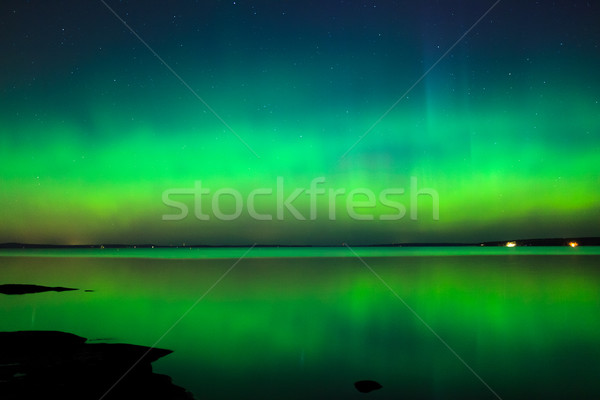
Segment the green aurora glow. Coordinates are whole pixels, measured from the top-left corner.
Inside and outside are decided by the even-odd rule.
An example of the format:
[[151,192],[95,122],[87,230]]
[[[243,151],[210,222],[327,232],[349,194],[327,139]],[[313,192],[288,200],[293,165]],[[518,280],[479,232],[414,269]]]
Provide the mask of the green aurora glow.
[[[136,39],[101,3],[91,7],[71,3],[69,16],[52,4],[10,2],[1,7],[5,17],[0,49],[8,60],[1,66],[0,123],[0,242],[79,244],[83,243],[312,244],[476,241],[529,237],[599,236],[600,169],[599,34],[592,17],[597,11],[558,10],[546,5],[501,3],[344,158],[339,157],[420,77],[489,6],[475,1],[458,8],[457,3],[405,6],[393,1],[374,9],[324,7],[314,16],[305,2],[236,4],[219,2],[191,5],[158,4],[150,10],[135,1],[113,7],[155,50],[261,157],[257,158]],[[432,200],[421,195],[418,220],[356,221],[343,216],[332,222],[326,217],[327,199],[319,200],[317,220],[254,221],[245,212],[237,221],[200,220],[163,221],[160,216],[174,212],[160,201],[164,189],[193,187],[195,180],[212,189],[235,188],[245,197],[256,187],[275,188],[278,175],[286,180],[286,196],[294,186],[308,188],[313,178],[326,177],[324,188],[368,188],[376,193],[386,188],[407,188],[407,194],[397,200],[407,206],[411,176],[418,178],[419,188],[434,188],[439,194],[440,218],[432,219]],[[309,197],[304,194],[293,204],[308,216]],[[272,199],[263,199],[256,208],[274,214]],[[376,215],[390,213],[390,209],[378,204]],[[223,211],[234,207],[224,200]]]

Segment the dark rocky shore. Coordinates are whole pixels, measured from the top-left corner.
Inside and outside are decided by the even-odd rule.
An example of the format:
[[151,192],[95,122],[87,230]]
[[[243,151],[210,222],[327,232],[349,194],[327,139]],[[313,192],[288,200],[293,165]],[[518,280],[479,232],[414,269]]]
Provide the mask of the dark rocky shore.
[[51,287],[38,285],[28,284],[2,284],[0,287],[0,293],[10,295],[16,295],[38,293],[53,291],[56,292],[72,291],[79,290],[74,288],[58,287]]
[[[87,343],[87,339],[73,334],[55,331],[18,331],[14,332],[0,332],[0,399],[38,399],[42,398],[61,399],[168,399],[193,399],[192,395],[184,389],[172,384],[170,377],[153,373],[151,363],[171,353],[169,350],[126,344]],[[110,389],[124,374],[125,376],[117,385]],[[140,360],[130,372],[125,374],[138,360]]]

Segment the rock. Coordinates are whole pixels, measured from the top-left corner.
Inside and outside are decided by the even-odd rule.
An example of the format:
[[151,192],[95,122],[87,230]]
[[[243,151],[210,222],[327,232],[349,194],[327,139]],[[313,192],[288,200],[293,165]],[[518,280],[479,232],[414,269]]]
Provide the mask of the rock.
[[25,294],[38,293],[52,291],[58,292],[78,290],[79,289],[60,287],[50,287],[37,285],[25,284],[4,284],[0,286],[0,293],[11,295],[18,295]]
[[377,390],[382,388],[382,385],[375,381],[369,380],[362,380],[354,383],[355,388],[360,392],[363,393],[367,393],[372,391]]
[[135,398],[152,399],[193,399],[192,395],[184,389],[172,384],[170,377],[153,373],[151,363],[171,353],[171,350],[126,344],[87,343],[86,339],[69,333],[54,331],[19,331],[15,332],[0,332],[0,399],[22,399],[57,398],[68,400],[82,399],[131,399]]

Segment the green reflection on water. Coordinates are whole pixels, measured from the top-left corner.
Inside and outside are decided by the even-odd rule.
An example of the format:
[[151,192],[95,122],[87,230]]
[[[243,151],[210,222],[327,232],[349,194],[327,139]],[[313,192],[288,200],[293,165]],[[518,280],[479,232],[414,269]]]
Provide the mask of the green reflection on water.
[[[118,249],[110,248],[101,249],[97,248],[71,248],[61,249],[57,248],[41,249],[0,249],[0,256],[53,257],[88,257],[121,258],[184,259],[257,258],[278,258],[317,257],[321,258],[340,257],[355,257],[352,251],[344,247],[254,247],[250,253],[247,247],[213,247],[147,248],[122,248]],[[481,247],[473,246],[451,247],[385,247],[352,247],[353,251],[361,257],[452,256],[529,255],[600,255],[600,246],[588,246],[572,248],[565,246],[561,247],[557,246],[548,247],[544,246],[524,246],[512,248],[491,246]]]
[[[303,249],[287,249],[286,257],[245,258],[157,344],[176,352],[154,364],[157,371],[172,376],[175,383],[191,390],[197,397],[220,398],[251,397],[274,398],[351,398],[364,396],[353,389],[354,380],[375,379],[385,387],[369,396],[376,398],[494,398],[481,382],[355,257],[292,257],[292,250],[299,256],[314,254]],[[501,256],[471,256],[443,253],[436,256],[368,257],[364,260],[503,398],[534,398],[597,397],[600,393],[600,291],[599,256],[528,256],[516,254]],[[39,329],[63,330],[89,338],[148,345],[153,345],[235,261],[226,257],[184,259],[178,254],[170,259],[79,257],[0,257],[1,283],[26,283],[96,290],[0,297],[0,330]]]

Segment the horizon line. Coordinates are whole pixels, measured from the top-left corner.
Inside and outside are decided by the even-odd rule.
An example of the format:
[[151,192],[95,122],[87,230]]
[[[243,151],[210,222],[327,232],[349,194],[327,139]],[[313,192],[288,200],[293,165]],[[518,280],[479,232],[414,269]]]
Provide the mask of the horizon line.
[[[536,238],[496,240],[477,242],[413,242],[391,243],[359,244],[350,244],[354,247],[435,247],[468,246],[502,246],[509,242],[515,242],[517,246],[564,246],[569,244],[569,242],[577,242],[578,245],[585,246],[600,246],[600,237],[596,236],[589,237],[570,237]],[[105,243],[69,245],[65,244],[24,243],[18,242],[6,242],[0,244],[0,248],[119,248],[236,248],[250,247],[252,244],[187,244],[183,242],[180,244],[172,244],[162,245],[150,243]],[[346,241],[339,244],[256,244],[255,247],[264,247],[271,248],[275,247],[310,248],[328,248],[343,247],[347,245]]]

